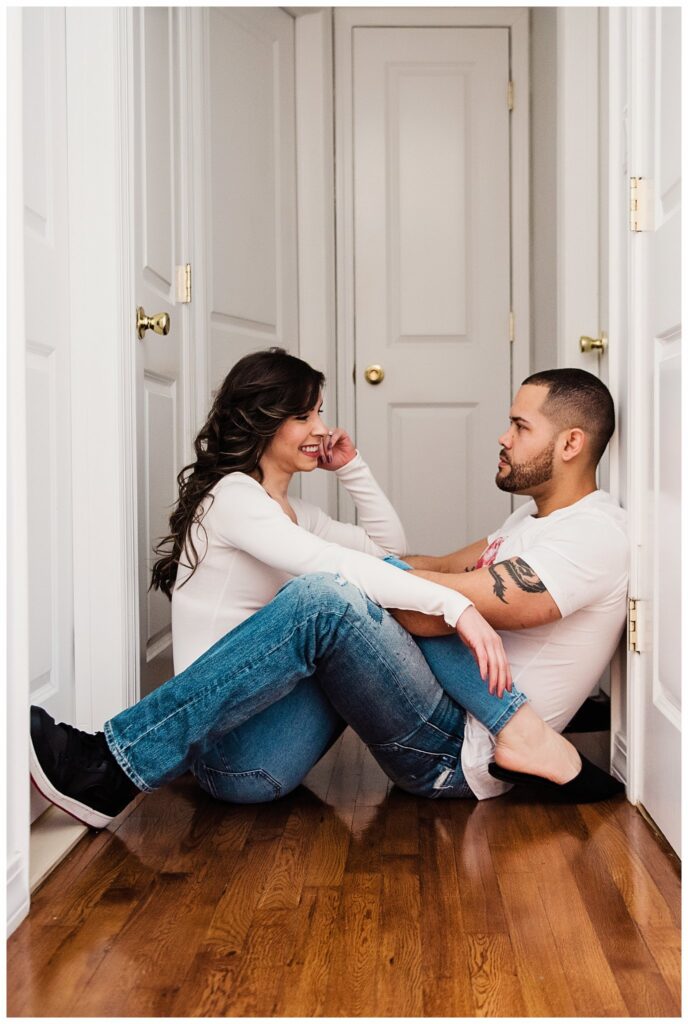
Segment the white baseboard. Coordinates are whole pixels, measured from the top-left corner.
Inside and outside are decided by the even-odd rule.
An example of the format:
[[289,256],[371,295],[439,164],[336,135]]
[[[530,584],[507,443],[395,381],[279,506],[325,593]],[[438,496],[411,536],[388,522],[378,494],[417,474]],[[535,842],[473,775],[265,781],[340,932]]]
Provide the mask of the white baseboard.
[[55,867],[66,857],[88,830],[87,826],[76,820],[52,804],[31,827],[29,870],[29,886],[31,894]]
[[28,914],[30,902],[29,897],[28,874],[28,866],[23,860],[20,854],[15,854],[8,860],[7,871],[7,933],[9,937]]

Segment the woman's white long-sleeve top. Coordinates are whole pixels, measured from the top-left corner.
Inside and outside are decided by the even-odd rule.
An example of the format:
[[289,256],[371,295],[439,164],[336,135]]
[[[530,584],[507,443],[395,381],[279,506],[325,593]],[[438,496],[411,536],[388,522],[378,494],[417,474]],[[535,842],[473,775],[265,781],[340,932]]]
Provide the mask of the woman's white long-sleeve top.
[[254,478],[239,472],[226,475],[215,487],[204,503],[205,512],[200,526],[193,527],[193,539],[200,561],[193,576],[187,566],[180,565],[172,600],[172,622],[175,672],[185,668],[224,635],[268,603],[289,579],[303,574],[326,572],[341,575],[382,607],[414,610],[440,616],[452,627],[471,601],[454,591],[400,571],[381,560],[386,554],[405,554],[406,540],[399,518],[358,452],[353,460],[335,473],[356,504],[360,526],[333,521],[318,507],[298,499],[289,498],[299,524],[295,524]]

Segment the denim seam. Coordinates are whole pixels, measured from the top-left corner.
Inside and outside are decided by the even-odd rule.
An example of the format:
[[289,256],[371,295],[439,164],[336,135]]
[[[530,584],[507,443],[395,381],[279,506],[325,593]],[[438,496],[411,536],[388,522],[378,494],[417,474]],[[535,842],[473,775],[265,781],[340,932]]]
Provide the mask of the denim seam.
[[[212,781],[214,775],[225,777],[239,778],[243,776],[259,776],[273,787],[275,799],[280,798],[282,787],[269,772],[261,768],[239,772],[232,772],[224,771],[203,765],[208,783],[213,790]],[[221,799],[215,791],[213,793],[216,799]]]
[[512,702],[506,707],[501,715],[495,723],[488,730],[492,735],[496,735],[508,722],[515,712],[527,702],[528,698],[524,693],[520,692],[512,698]]
[[369,744],[369,749],[374,750],[384,750],[390,747],[394,747],[403,748],[404,750],[423,755],[436,759],[447,759],[459,763],[460,759],[460,744],[458,753],[452,754],[434,751],[430,751],[395,740],[392,740],[382,743]]
[[119,766],[133,783],[140,789],[145,792],[150,792],[154,789],[142,780],[136,771],[132,768],[114,736],[110,722],[109,721],[104,724],[104,732],[109,749],[115,758]]

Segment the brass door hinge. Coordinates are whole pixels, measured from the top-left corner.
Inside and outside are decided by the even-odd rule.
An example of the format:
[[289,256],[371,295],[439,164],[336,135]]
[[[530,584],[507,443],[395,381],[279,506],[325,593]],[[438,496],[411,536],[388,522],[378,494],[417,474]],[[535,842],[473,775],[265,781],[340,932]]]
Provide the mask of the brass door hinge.
[[639,607],[641,603],[638,599],[628,598],[627,620],[628,630],[628,651],[636,653],[641,653],[640,630],[640,614]]
[[643,177],[630,177],[630,231],[635,232],[651,231],[653,226],[652,191],[650,180]]
[[509,111],[513,111],[514,107],[514,84],[511,79],[508,83],[507,92],[507,102]]
[[176,267],[176,301],[179,303],[191,303],[191,263]]

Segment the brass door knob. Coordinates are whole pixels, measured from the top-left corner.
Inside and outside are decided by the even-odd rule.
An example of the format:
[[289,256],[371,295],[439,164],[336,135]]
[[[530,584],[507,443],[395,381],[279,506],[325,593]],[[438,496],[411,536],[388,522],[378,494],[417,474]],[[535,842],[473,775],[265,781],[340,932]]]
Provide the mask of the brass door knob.
[[136,326],[139,339],[143,339],[146,330],[152,329],[156,333],[160,335],[167,335],[170,330],[170,317],[168,313],[160,313],[149,316],[146,315],[143,307],[139,306],[137,309],[137,315]]
[[376,364],[368,366],[364,372],[364,376],[367,382],[374,386],[381,383],[385,375],[382,366]]
[[592,338],[588,336],[581,336],[579,341],[580,347],[581,353],[594,352],[604,353],[607,348],[608,339],[606,334],[602,333],[600,338]]

